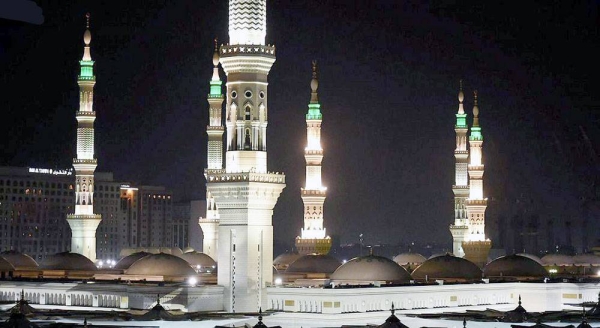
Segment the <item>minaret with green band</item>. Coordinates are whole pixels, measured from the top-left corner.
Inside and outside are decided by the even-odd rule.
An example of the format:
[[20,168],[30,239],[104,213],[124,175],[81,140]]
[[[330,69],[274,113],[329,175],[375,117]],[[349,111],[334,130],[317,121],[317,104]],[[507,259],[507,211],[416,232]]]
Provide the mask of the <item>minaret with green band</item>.
[[321,165],[323,157],[323,150],[321,146],[321,130],[322,116],[317,92],[318,84],[316,65],[316,61],[313,61],[313,74],[311,82],[311,98],[306,116],[307,132],[307,145],[305,149],[306,173],[306,181],[305,188],[301,188],[301,195],[304,205],[304,226],[301,231],[301,236],[296,237],[295,244],[296,248],[300,254],[327,254],[331,247],[331,238],[326,235],[326,230],[323,225],[324,218],[323,213],[323,207],[326,196],[327,188],[322,185],[321,174]]
[[95,113],[93,109],[93,95],[95,80],[93,69],[94,62],[91,57],[90,51],[91,33],[89,29],[89,12],[86,16],[87,20],[86,30],[84,34],[84,41],[85,45],[83,57],[80,62],[81,70],[77,80],[80,90],[80,106],[76,115],[77,123],[77,141],[76,148],[77,156],[73,160],[73,165],[75,172],[75,209],[73,214],[67,215],[67,221],[70,226],[72,234],[71,252],[81,254],[87,257],[92,261],[96,261],[96,230],[101,221],[101,216],[94,213],[94,174],[97,164],[94,152],[94,129]]
[[[210,93],[208,94],[209,112],[209,124],[207,127],[208,143],[207,156],[207,167],[205,171],[205,177],[209,172],[224,172],[223,163],[223,140],[224,128],[222,120],[222,106],[225,98],[222,92],[222,82],[219,75],[219,54],[216,38],[215,40],[215,51],[213,55],[213,75],[210,84]],[[203,232],[203,252],[217,261],[217,254],[219,215],[215,200],[211,193],[207,190],[206,206],[207,205],[206,217],[199,219],[199,224]]]
[[467,138],[468,127],[466,122],[467,116],[463,106],[464,96],[461,79],[460,84],[460,89],[458,95],[459,105],[456,117],[455,131],[456,135],[456,147],[454,152],[455,162],[455,183],[452,187],[454,195],[454,222],[450,225],[450,229],[453,239],[453,254],[458,257],[463,257],[464,253],[462,247],[462,243],[465,239],[468,232],[467,217],[467,213],[465,205],[467,199],[469,195],[468,176],[468,161]]
[[469,183],[469,197],[466,201],[466,205],[469,231],[466,239],[462,244],[465,254],[465,258],[477,264],[482,268],[487,262],[489,252],[491,248],[491,241],[485,237],[485,213],[487,206],[487,198],[484,198],[483,191],[483,185],[484,165],[482,161],[482,151],[483,137],[479,123],[479,118],[478,95],[476,90],[474,93],[473,124],[471,128],[471,133],[469,137],[469,163],[468,167]]

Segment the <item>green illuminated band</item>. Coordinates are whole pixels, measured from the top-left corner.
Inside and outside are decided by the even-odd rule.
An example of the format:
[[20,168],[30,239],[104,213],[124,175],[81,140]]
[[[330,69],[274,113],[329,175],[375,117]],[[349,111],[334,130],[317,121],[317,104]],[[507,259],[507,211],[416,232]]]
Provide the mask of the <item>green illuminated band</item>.
[[477,126],[473,126],[472,128],[471,126],[471,133],[469,139],[470,140],[475,141],[479,141],[483,140],[483,137],[481,133],[481,127]]
[[322,119],[322,115],[320,109],[320,104],[318,103],[312,103],[308,105],[309,109],[307,114],[306,117],[307,120],[320,120]]
[[466,122],[467,114],[456,114],[456,119],[457,117],[456,124],[456,128],[468,128]]
[[218,80],[220,81],[210,81],[210,96],[213,97],[219,97],[222,95],[221,92],[222,81]]
[[93,80],[95,79],[94,75],[93,70],[94,61],[87,61],[81,60],[83,61],[80,61],[81,68],[81,72],[79,76],[80,81],[81,80]]

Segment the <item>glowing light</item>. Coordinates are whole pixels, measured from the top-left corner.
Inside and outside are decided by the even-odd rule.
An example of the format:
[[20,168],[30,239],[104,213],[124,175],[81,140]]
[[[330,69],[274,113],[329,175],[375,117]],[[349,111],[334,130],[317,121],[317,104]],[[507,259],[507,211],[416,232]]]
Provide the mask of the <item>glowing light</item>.
[[278,277],[279,278],[276,278],[274,282],[275,282],[275,285],[282,285],[282,279]]
[[549,273],[554,274],[558,272],[557,269],[549,269]]
[[196,277],[190,277],[187,279],[187,283],[191,286],[195,286],[197,283],[198,282]]

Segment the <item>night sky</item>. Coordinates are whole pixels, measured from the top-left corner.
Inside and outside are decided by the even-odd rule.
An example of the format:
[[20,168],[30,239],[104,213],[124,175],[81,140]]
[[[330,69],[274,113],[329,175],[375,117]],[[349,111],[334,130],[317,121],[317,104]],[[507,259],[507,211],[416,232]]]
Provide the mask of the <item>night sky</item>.
[[[459,79],[464,79],[466,111],[471,114],[473,89],[479,90],[480,120],[484,135],[485,193],[489,198],[488,235],[497,236],[501,227],[530,226],[532,216],[543,226],[551,220],[558,231],[571,221],[573,244],[589,237],[588,244],[599,244],[595,235],[584,237],[581,231],[599,231],[596,184],[600,152],[599,13],[597,1],[494,2],[478,1],[424,1],[272,0],[268,2],[267,42],[277,46],[277,60],[269,76],[269,170],[286,172],[287,185],[274,211],[273,223],[277,244],[292,244],[302,225],[301,187],[304,183],[305,114],[310,96],[311,60],[319,60],[319,95],[322,107],[323,180],[329,191],[325,206],[325,225],[329,233],[344,242],[357,242],[361,232],[367,243],[435,242],[450,245],[449,224],[453,221],[454,127]],[[91,12],[92,54],[95,63],[96,154],[100,171],[113,171],[116,179],[136,183],[164,185],[174,190],[178,200],[201,199],[205,193],[207,96],[214,36],[227,43],[227,0],[130,1],[39,1],[45,20],[39,25],[0,19],[0,65],[2,165],[69,168],[75,152],[75,112],[78,107],[77,75],[82,54],[86,12]],[[568,242],[564,235],[556,243]]]

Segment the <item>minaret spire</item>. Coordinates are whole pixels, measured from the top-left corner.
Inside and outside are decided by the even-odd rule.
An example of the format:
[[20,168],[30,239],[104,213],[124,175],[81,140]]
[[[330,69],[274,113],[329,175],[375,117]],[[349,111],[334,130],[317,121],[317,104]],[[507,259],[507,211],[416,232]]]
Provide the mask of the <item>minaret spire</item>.
[[[214,52],[212,60],[213,66],[213,74],[210,83],[210,90],[207,98],[209,105],[209,124],[207,127],[208,142],[207,153],[207,167],[205,170],[205,178],[211,172],[223,172],[223,139],[224,127],[222,121],[222,106],[225,98],[222,92],[222,82],[219,75],[219,61],[218,42],[216,37],[214,40]],[[203,232],[203,252],[215,260],[217,256],[219,214],[215,200],[211,193],[207,190],[206,195],[206,204],[207,206],[206,217],[199,219],[199,224]]]
[[465,113],[463,103],[464,99],[463,84],[461,79],[459,85],[458,101],[459,101],[458,111],[456,115],[455,129],[456,139],[456,147],[454,152],[455,162],[455,182],[452,188],[454,195],[454,222],[450,226],[450,230],[453,237],[453,255],[460,257],[464,256],[464,252],[462,248],[462,243],[465,239],[468,232],[467,219],[467,215],[465,205],[466,200],[469,194],[468,177],[467,173],[468,169],[468,161],[467,138],[468,127],[466,121],[467,114]]
[[101,221],[101,216],[94,213],[93,203],[94,199],[94,173],[97,166],[97,161],[94,154],[94,130],[95,112],[93,108],[93,90],[96,78],[93,71],[94,62],[91,57],[90,51],[91,33],[89,29],[90,23],[90,14],[86,13],[86,28],[83,39],[85,45],[83,57],[80,62],[81,70],[77,80],[80,90],[80,107],[76,115],[77,123],[77,155],[72,162],[75,170],[75,212],[67,216],[67,220],[71,228],[72,236],[71,251],[86,256],[92,261],[96,261],[96,230]]
[[305,188],[301,188],[301,195],[304,205],[304,227],[301,231],[301,236],[296,237],[295,245],[299,253],[304,254],[310,254],[314,253],[327,254],[331,247],[331,238],[326,235],[326,230],[323,226],[323,206],[326,196],[326,187],[322,186],[321,173],[321,165],[323,157],[323,150],[320,144],[322,116],[317,94],[318,85],[317,72],[317,61],[312,61],[311,99],[308,108],[308,112],[306,116],[307,132],[307,145],[305,149],[306,173],[306,181]]

